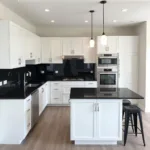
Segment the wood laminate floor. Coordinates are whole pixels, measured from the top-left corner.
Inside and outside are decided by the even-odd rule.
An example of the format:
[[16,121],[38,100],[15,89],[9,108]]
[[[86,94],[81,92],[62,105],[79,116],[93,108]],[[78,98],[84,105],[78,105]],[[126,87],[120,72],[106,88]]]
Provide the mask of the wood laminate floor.
[[143,114],[143,119],[145,134],[146,143],[146,147],[143,146],[142,138],[140,134],[138,137],[132,136],[134,135],[129,135],[128,138],[127,143],[125,147],[120,143],[119,145],[115,146],[76,146],[71,142],[70,141],[70,108],[68,107],[47,107],[40,118],[39,122],[38,123],[35,127],[29,134],[27,138],[23,144],[21,145],[0,145],[0,150],[150,150],[150,114]]

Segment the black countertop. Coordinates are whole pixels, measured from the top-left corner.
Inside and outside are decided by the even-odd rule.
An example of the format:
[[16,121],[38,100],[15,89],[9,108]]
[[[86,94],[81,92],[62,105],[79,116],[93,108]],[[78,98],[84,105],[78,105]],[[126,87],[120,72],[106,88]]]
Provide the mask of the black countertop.
[[70,99],[143,99],[145,98],[127,88],[72,88],[71,90]]
[[38,85],[35,87],[29,87],[13,86],[15,87],[7,86],[0,89],[0,100],[5,100],[3,99],[7,100],[14,99],[18,100],[18,99],[20,100],[21,99],[23,100],[33,93],[41,86],[46,82],[36,82]]
[[[48,81],[59,81],[57,82],[61,81],[66,82],[62,80],[65,78],[59,77],[55,77],[55,78],[43,80],[35,80],[30,82],[33,84],[39,84],[38,86],[34,87],[30,87],[16,86],[8,85],[10,86],[1,87],[0,90],[0,100],[7,99],[5,100],[9,99],[7,100],[12,99],[24,99],[26,98],[34,92],[41,86]],[[88,79],[83,79],[83,81],[97,81],[92,79],[88,78],[86,78]],[[75,80],[67,80],[68,82],[71,81],[77,81]]]

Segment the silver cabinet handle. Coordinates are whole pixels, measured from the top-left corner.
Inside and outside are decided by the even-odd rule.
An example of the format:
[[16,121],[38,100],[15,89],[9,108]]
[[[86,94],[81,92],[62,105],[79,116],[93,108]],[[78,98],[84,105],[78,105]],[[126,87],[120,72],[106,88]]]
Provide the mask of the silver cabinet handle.
[[95,102],[93,105],[95,113],[97,111]]
[[29,109],[26,111],[29,112],[31,110]]
[[44,88],[42,88],[42,94],[44,92]]
[[32,58],[32,53],[30,53],[30,58]]
[[57,91],[59,90],[57,89],[53,89]]
[[49,58],[49,62],[52,62],[52,58]]
[[97,110],[99,113],[99,104],[97,102]]
[[21,59],[19,57],[18,62],[20,66],[21,64]]
[[60,98],[55,98],[53,99],[58,100]]

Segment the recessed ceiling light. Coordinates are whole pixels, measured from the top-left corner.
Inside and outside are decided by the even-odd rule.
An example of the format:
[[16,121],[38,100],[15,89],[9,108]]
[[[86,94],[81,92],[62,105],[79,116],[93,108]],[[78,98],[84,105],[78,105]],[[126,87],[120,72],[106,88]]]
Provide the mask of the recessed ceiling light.
[[122,12],[127,12],[129,10],[125,8],[124,9],[123,7]]
[[51,23],[54,23],[56,21],[52,20],[51,19]]
[[118,20],[113,20],[114,23],[118,22],[116,21]]
[[85,20],[85,23],[88,23],[88,20]]
[[49,12],[50,10],[49,9],[45,9],[45,12]]

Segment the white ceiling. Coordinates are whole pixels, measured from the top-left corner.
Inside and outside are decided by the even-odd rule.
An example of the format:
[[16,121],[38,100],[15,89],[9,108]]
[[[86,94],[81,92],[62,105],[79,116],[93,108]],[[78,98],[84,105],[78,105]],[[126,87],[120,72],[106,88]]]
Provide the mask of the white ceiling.
[[[90,25],[90,15],[89,10],[93,9],[97,12],[94,13],[94,25],[97,26],[102,26],[102,5],[98,2],[101,0],[18,0],[21,1],[15,0],[0,0],[2,3],[21,16],[27,20],[38,26],[62,26],[66,27],[70,26],[77,27],[89,27]],[[114,26],[131,25],[148,20],[150,20],[150,0],[110,0],[106,1],[108,2],[105,6],[105,16],[106,26]],[[121,12],[122,8],[126,8],[129,10],[125,13]],[[50,12],[44,12],[45,8],[51,9],[50,10]],[[84,23],[85,19],[89,21],[89,23]],[[114,23],[113,23],[114,18],[118,22]],[[51,20],[55,20],[55,23],[51,23]]]

